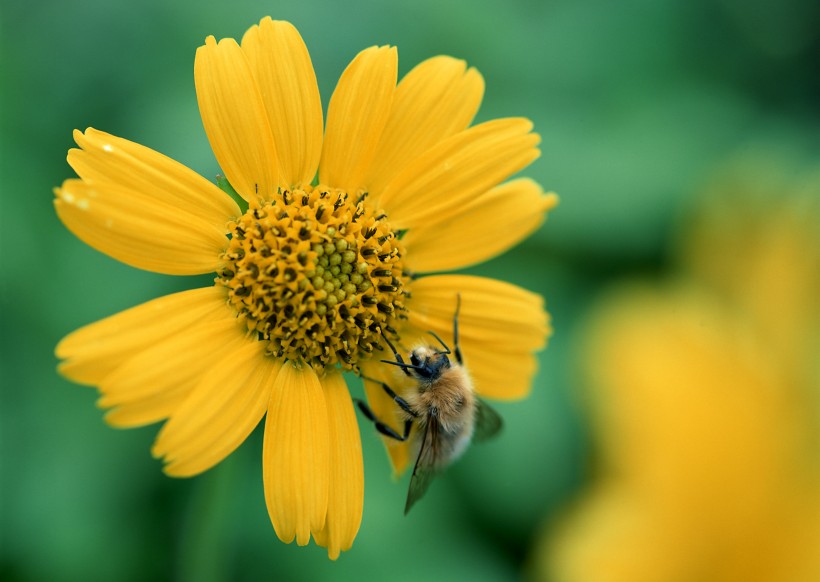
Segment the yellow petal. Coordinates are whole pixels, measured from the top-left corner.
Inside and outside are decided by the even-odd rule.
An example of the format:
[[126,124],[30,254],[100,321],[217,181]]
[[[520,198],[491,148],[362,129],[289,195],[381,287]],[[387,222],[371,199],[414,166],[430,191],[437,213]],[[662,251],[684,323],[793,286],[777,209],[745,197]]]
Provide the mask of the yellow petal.
[[269,199],[279,185],[277,156],[274,142],[262,97],[244,53],[233,39],[223,39],[217,44],[213,36],[208,36],[205,45],[198,48],[195,60],[195,81],[197,97],[204,128],[218,162],[236,192],[249,202],[260,199]]
[[98,402],[99,406],[113,409],[107,413],[106,420],[111,426],[130,427],[153,423],[168,417],[176,411],[211,367],[226,353],[231,352],[246,342],[247,328],[225,309],[223,318],[215,321],[205,320],[196,322],[190,327],[166,338],[135,354],[102,380],[99,387],[102,397]]
[[282,183],[289,186],[311,183],[318,167],[322,144],[323,118],[321,101],[315,74],[307,48],[295,27],[288,22],[272,20],[266,16],[260,24],[249,29],[242,39],[242,50],[246,55],[263,100],[275,143]]
[[538,359],[530,352],[498,350],[491,345],[468,340],[461,343],[461,348],[467,369],[472,377],[476,392],[483,397],[499,400],[516,400],[524,398],[530,394],[533,380],[538,369]]
[[216,225],[154,197],[112,182],[86,182],[77,179],[65,180],[62,187],[54,190],[57,197],[54,202],[58,216],[69,230],[88,245],[126,264],[139,268],[164,274],[183,275],[201,274],[216,271],[222,264],[220,257],[228,242],[225,233],[225,225]]
[[[395,402],[385,392],[379,383],[364,380],[364,388],[368,404],[376,417],[400,434],[403,432],[403,424],[398,415],[398,408]],[[365,428],[365,435],[371,429],[373,435],[379,435],[386,448],[395,476],[402,474],[407,468],[409,461],[409,443],[400,441],[380,435],[369,421],[365,421],[369,429]],[[402,379],[398,377],[389,366],[376,360],[360,364],[364,376],[387,384],[395,391],[401,395]]]
[[324,529],[314,533],[314,538],[318,544],[328,548],[329,557],[334,560],[338,558],[340,551],[346,551],[351,547],[361,524],[363,506],[364,482],[362,452],[360,436],[356,416],[351,398],[343,377],[337,370],[329,374],[322,382],[324,389],[329,425],[330,458],[329,491],[326,523]]
[[474,68],[466,69],[466,62],[445,56],[437,56],[422,62],[407,74],[397,86],[392,108],[366,183],[371,197],[377,196],[402,167],[442,140],[463,130],[468,127],[478,110],[484,91],[484,80]]
[[212,365],[182,405],[161,429],[151,453],[157,457],[164,457],[166,473],[173,476],[192,476],[213,467],[236,449],[248,436],[264,416],[273,383],[282,365],[278,360],[265,356],[266,343],[248,337],[239,347],[228,352]]
[[459,213],[445,221],[431,221],[409,231],[403,240],[407,250],[407,261],[412,270],[418,272],[440,271],[461,268],[487,260],[502,253],[516,244],[538,228],[545,218],[545,213],[556,205],[558,200],[555,194],[544,195],[540,185],[528,179],[518,179],[499,186],[467,203]]
[[240,214],[240,209],[234,201],[215,185],[181,164],[149,148],[89,127],[85,133],[74,131],[74,139],[81,149],[71,149],[68,154],[68,162],[84,181],[94,183],[109,182],[140,193],[180,209],[227,232],[226,223]]
[[465,364],[475,380],[476,388],[482,395],[502,399],[520,398],[528,393],[538,363],[531,353],[543,348],[550,331],[548,315],[543,309],[543,300],[540,296],[504,282],[479,277],[459,275],[443,275],[422,278],[413,283],[408,323],[418,331],[433,331],[452,347],[453,339],[453,318],[455,313],[457,292],[461,297],[461,308],[459,316],[459,341]]
[[278,537],[289,544],[295,537],[298,545],[307,545],[311,533],[323,530],[327,513],[330,452],[327,408],[321,384],[314,371],[308,365],[299,370],[291,363],[285,363],[274,383],[265,424],[263,452],[263,475],[266,503],[271,521]]
[[393,47],[372,47],[359,53],[344,71],[332,96],[328,108],[327,125],[320,166],[319,180],[322,184],[354,192],[365,185],[364,180],[375,154],[390,111],[397,80],[397,50]]
[[91,385],[99,384],[106,376],[135,354],[189,329],[199,322],[222,321],[232,315],[226,304],[225,288],[211,286],[177,293],[159,298],[129,309],[84,327],[66,336],[57,346],[55,351],[58,358],[65,360],[59,367],[60,374],[76,382]]
[[443,330],[448,338],[452,338],[453,321],[458,293],[462,297],[459,319],[460,336],[464,339],[493,343],[511,349],[537,350],[544,347],[546,337],[549,332],[548,316],[544,310],[542,297],[517,286],[490,278],[464,275],[437,275],[418,279],[412,283],[412,298],[409,302],[409,323],[420,330]]
[[412,228],[421,226],[431,220],[445,220],[456,216],[466,204],[528,165],[540,155],[536,146],[539,142],[539,135],[531,133],[532,123],[527,119],[512,118],[491,121],[470,128],[442,141],[405,166],[387,186],[378,201],[389,214],[391,225],[397,228]]

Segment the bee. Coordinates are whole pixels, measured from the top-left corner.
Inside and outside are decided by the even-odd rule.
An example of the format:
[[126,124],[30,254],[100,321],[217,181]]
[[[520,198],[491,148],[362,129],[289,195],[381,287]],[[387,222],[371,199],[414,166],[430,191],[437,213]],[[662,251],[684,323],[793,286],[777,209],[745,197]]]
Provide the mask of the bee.
[[382,435],[402,442],[410,440],[411,453],[417,456],[410,482],[404,513],[407,514],[412,507],[426,492],[434,476],[445,469],[463,454],[471,442],[480,442],[495,436],[500,430],[502,423],[500,416],[476,395],[471,377],[464,364],[458,341],[458,320],[460,308],[460,294],[457,294],[453,324],[453,350],[434,331],[427,332],[441,345],[422,344],[410,351],[408,364],[385,336],[385,341],[393,353],[395,360],[380,360],[384,363],[399,367],[413,382],[412,387],[399,395],[387,384],[372,378],[362,377],[380,385],[398,406],[404,421],[403,430],[401,434],[376,417],[366,403],[360,400],[356,401],[359,408]]

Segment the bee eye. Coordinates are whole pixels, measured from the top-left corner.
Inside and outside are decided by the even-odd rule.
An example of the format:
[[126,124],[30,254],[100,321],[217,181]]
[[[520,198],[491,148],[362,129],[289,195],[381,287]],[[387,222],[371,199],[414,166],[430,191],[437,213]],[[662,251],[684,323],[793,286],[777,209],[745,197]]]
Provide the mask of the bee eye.
[[420,365],[420,361],[418,357],[415,353],[411,353],[410,360],[412,365],[416,366]]

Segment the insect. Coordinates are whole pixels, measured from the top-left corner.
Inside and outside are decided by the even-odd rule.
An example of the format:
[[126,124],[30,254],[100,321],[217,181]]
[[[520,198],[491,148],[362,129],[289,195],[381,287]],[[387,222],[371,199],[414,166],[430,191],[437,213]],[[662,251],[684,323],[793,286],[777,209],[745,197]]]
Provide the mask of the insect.
[[[408,364],[388,340],[384,338],[396,360],[380,360],[398,367],[414,381],[412,388],[399,395],[385,383],[371,378],[363,378],[380,385],[398,406],[404,419],[403,430],[401,434],[377,418],[365,402],[357,399],[357,405],[381,434],[402,442],[410,440],[411,449],[417,456],[409,487],[405,510],[405,515],[426,492],[434,475],[442,471],[463,454],[470,442],[481,442],[497,434],[502,424],[500,416],[476,396],[471,378],[464,364],[458,341],[458,321],[460,306],[460,294],[458,294],[453,322],[453,350],[433,331],[428,332],[441,346],[422,344],[411,351]],[[451,354],[456,362],[450,360]]]

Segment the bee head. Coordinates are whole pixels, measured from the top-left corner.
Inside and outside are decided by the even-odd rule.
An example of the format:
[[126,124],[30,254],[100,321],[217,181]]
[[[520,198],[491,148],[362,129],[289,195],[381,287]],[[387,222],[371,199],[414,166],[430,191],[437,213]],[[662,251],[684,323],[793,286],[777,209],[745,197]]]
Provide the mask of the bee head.
[[449,359],[446,354],[428,346],[422,346],[412,351],[410,355],[411,371],[418,379],[427,381],[434,380],[441,376],[443,370],[450,368],[451,364]]

